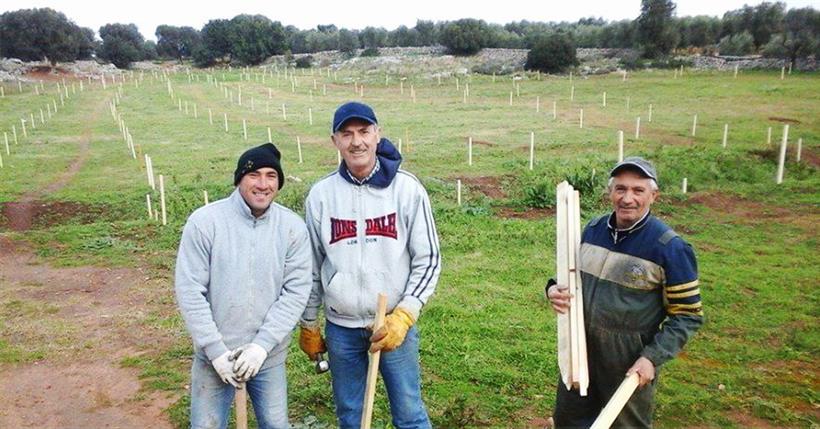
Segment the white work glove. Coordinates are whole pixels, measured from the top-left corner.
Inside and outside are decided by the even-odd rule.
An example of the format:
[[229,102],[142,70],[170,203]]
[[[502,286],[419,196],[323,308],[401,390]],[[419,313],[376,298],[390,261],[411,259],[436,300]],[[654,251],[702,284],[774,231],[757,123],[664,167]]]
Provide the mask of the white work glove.
[[233,368],[233,372],[239,381],[244,382],[252,378],[257,374],[267,357],[268,353],[260,346],[254,343],[249,343],[236,349],[232,353],[232,360],[234,360]]
[[231,351],[227,351],[215,359],[211,362],[214,368],[223,382],[232,385],[237,388],[240,388],[239,383],[233,371],[233,364],[231,361]]

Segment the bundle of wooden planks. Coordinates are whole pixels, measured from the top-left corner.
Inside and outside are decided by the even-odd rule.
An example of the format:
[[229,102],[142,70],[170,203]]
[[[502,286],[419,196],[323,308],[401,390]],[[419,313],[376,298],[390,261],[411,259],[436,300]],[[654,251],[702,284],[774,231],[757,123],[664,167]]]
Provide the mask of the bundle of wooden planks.
[[581,236],[579,192],[565,181],[557,185],[556,224],[556,245],[557,281],[559,285],[566,285],[571,296],[570,307],[566,313],[558,315],[557,321],[558,337],[558,361],[562,379],[568,390],[575,388],[579,389],[581,396],[586,396],[589,384],[587,356],[584,322],[583,295],[580,270],[578,268]]

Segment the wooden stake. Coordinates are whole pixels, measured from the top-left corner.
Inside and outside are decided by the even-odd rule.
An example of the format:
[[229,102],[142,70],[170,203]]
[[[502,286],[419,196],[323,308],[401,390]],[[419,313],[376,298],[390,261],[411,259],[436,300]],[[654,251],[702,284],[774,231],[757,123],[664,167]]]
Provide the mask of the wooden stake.
[[590,429],[609,429],[612,424],[618,416],[639,384],[639,377],[636,372],[625,378],[599,415],[593,423]]
[[228,127],[227,114],[225,113],[223,113],[224,127],[226,134],[228,131]]
[[209,124],[212,125],[213,125],[213,120],[212,109],[209,108],[208,110],[209,118]]
[[166,205],[165,196],[164,183],[164,179],[163,175],[159,175],[161,207],[162,223],[163,226],[167,225]]
[[728,124],[724,124],[723,138],[722,141],[722,147],[725,148],[727,147],[728,127]]
[[802,144],[802,138],[799,138],[797,144],[796,162],[801,162]]
[[583,128],[583,109],[580,109],[579,114],[579,128]]
[[691,133],[692,137],[695,137],[696,133],[697,123],[697,114],[695,114],[693,118],[692,130]]
[[4,132],[4,138],[6,155],[10,155],[10,150],[9,145],[8,136],[6,132]]
[[530,132],[530,147],[529,166],[529,170],[533,170],[534,164],[534,132]]
[[734,78],[736,79],[738,75],[738,64],[735,64],[734,69]]
[[309,117],[309,125],[313,126],[313,121],[312,108],[310,108],[308,109]]
[[557,101],[553,101],[553,105],[552,114],[554,120],[557,119]]
[[570,100],[573,101],[574,101],[574,98],[575,88],[573,84],[571,87],[571,95]]
[[462,184],[461,179],[457,179],[457,203],[460,207],[462,204]]
[[648,116],[647,121],[651,123],[652,121],[653,105],[651,104],[649,104]]
[[782,68],[781,66],[781,71],[780,80],[784,80],[785,78],[785,66],[783,66]]
[[778,164],[776,184],[781,184],[783,180],[784,172],[784,168],[786,153],[788,138],[789,125],[785,124],[783,131],[783,136],[781,144]]
[[771,144],[772,136],[772,127],[768,127],[767,134],[767,144],[769,145]]
[[688,180],[687,178],[683,178],[682,185],[682,193],[685,194],[687,193],[688,187]]
[[207,190],[203,190],[204,204],[204,205],[208,205],[209,203],[209,199]]
[[624,133],[621,129],[618,132],[618,161],[619,163],[623,161],[624,153]]
[[[361,423],[361,429],[370,429],[372,417],[376,386],[378,374],[381,350],[370,354],[370,359],[368,367],[366,387]],[[387,302],[387,296],[381,292],[378,296],[376,315],[373,327],[373,332],[377,331],[384,324]]]
[[510,91],[509,100],[509,106],[513,106],[513,91]]
[[243,134],[244,140],[248,140],[247,130],[247,126],[246,121],[245,119],[242,120],[243,128]]
[[296,139],[297,141],[297,145],[299,164],[303,164],[302,151],[300,138],[298,135]]
[[536,98],[536,113],[539,113],[540,111],[540,98],[538,95]]
[[283,102],[282,106],[282,110],[283,120],[286,121],[287,121],[287,117],[286,106]]
[[472,137],[469,137],[468,140],[468,165],[472,166],[471,165],[473,164],[472,157],[472,150],[473,142]]
[[638,140],[640,137],[640,126],[641,118],[639,117],[636,118],[635,136],[635,140]]
[[606,108],[606,93],[604,90],[602,97],[602,107]]
[[153,219],[154,218],[152,210],[151,198],[151,194],[146,194],[147,213],[149,219]]

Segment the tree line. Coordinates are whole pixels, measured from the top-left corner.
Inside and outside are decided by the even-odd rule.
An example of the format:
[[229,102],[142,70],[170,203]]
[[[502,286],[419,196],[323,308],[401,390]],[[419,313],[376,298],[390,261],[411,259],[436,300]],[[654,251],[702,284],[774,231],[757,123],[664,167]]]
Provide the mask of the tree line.
[[79,27],[63,14],[48,8],[17,10],[0,15],[0,55],[30,61],[46,59],[52,63],[97,57],[126,69],[134,61],[160,59],[190,60],[202,67],[223,63],[257,65],[272,55],[311,53],[335,49],[352,56],[361,48],[365,55],[378,55],[378,48],[442,45],[455,55],[471,55],[484,48],[519,48],[532,50],[527,67],[545,71],[556,71],[576,63],[574,48],[636,48],[645,59],[663,58],[679,50],[696,49],[703,52],[730,55],[760,54],[790,60],[820,54],[820,13],[811,7],[786,10],[784,2],[766,2],[726,12],[722,18],[707,16],[675,17],[675,2],[668,0],[641,0],[641,15],[634,20],[608,21],[598,18],[585,18],[575,22],[541,22],[521,21],[500,25],[474,19],[440,22],[418,20],[414,27],[401,26],[393,30],[378,27],[350,30],[330,25],[319,25],[315,29],[301,30],[293,26],[285,26],[262,15],[239,15],[231,19],[213,19],[199,29],[161,24],[156,29],[157,43],[145,40],[134,24],[109,23],[99,29],[99,41],[92,29]]

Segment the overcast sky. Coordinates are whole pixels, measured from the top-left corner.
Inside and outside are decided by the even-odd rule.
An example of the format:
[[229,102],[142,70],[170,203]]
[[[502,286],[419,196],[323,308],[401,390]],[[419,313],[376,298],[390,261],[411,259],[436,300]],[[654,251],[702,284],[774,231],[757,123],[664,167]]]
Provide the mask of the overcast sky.
[[[547,0],[533,1],[509,0],[498,2],[483,1],[459,2],[443,0],[411,0],[407,1],[369,0],[340,1],[316,0],[288,0],[258,1],[240,0],[187,2],[170,0],[146,0],[126,1],[112,0],[97,2],[82,0],[3,0],[0,4],[0,12],[30,8],[49,7],[61,12],[80,26],[92,28],[97,32],[102,25],[110,23],[135,23],[146,39],[155,40],[154,31],[158,25],[189,26],[199,29],[211,19],[229,19],[239,14],[261,14],[284,25],[293,25],[301,29],[315,28],[319,24],[334,24],[339,28],[360,29],[368,26],[381,27],[391,30],[401,25],[413,27],[417,19],[443,21],[464,18],[477,18],[492,23],[505,24],[514,21],[575,21],[584,17],[599,17],[609,20],[634,19],[639,13],[641,0]],[[758,5],[763,0],[677,0],[677,16],[711,15],[722,16],[724,12],[739,8],[746,4]],[[787,0],[787,8],[811,6],[820,10],[820,0]]]

